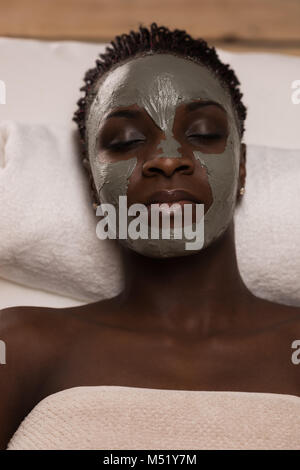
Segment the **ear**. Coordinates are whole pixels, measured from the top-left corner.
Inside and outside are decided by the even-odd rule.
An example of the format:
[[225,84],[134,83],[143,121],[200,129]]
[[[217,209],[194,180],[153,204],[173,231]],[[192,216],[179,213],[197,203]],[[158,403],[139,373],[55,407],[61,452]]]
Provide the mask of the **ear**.
[[247,144],[241,143],[240,150],[240,156],[239,175],[239,180],[237,194],[237,198],[240,198],[240,188],[245,187],[246,175],[246,153],[247,149],[246,145]]
[[93,176],[89,159],[85,156],[82,161],[84,167],[85,167],[87,174],[89,182],[89,185],[91,193],[91,202],[92,206],[95,211],[100,203],[100,201],[98,193],[95,184]]

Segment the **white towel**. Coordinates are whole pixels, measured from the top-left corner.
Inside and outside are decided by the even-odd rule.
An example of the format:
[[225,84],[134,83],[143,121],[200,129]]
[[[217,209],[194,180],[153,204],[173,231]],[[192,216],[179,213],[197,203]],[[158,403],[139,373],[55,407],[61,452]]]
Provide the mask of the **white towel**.
[[[92,209],[88,182],[81,163],[73,129],[61,126],[24,124],[10,121],[0,123],[0,209],[1,213],[0,236],[0,276],[12,281],[90,302],[114,296],[120,291],[123,282],[118,247],[110,240],[99,240],[96,235],[96,225],[99,220]],[[247,155],[247,172],[246,191],[242,203],[237,209],[235,215],[236,248],[239,267],[245,283],[255,295],[289,305],[300,305],[300,150],[288,150],[249,145]]]
[[27,415],[9,442],[7,450],[62,450],[145,449],[266,449],[287,449],[300,450],[300,397],[289,395],[266,393],[195,391],[155,389],[115,386],[80,386],[60,391],[45,398]]
[[248,288],[257,296],[273,301],[290,305],[300,306],[300,149],[290,150],[256,146],[250,146],[248,150],[247,165],[246,190],[242,203],[235,212],[235,231],[237,258],[241,274]]
[[0,276],[11,281],[89,302],[115,295],[120,290],[121,278],[119,266],[118,250],[110,247],[113,242],[109,240],[99,240],[96,235],[96,225],[99,220],[96,216],[91,204],[89,186],[78,153],[74,132],[68,127],[36,125],[30,125],[8,121],[0,124],[0,211],[1,215],[0,234]]

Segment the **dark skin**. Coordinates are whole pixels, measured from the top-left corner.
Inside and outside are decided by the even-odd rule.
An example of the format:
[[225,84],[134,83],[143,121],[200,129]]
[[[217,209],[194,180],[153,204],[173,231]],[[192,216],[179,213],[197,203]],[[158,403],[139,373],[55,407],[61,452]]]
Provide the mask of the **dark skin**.
[[[145,257],[122,246],[122,254],[125,284],[123,292],[115,298],[82,306],[62,309],[31,307],[15,307],[0,311],[0,338],[7,343],[7,364],[0,366],[0,446],[3,450],[25,416],[45,397],[65,389],[80,386],[111,385],[160,389],[258,392],[300,395],[300,368],[291,362],[291,343],[300,337],[300,309],[274,303],[255,297],[242,282],[237,263],[232,222],[224,234],[205,249],[196,254],[174,258],[160,259]],[[160,153],[159,144],[165,136],[143,109],[137,117],[113,117],[105,122],[99,132],[99,158],[103,161],[114,161],[135,156],[139,161],[131,177],[128,189],[128,203],[145,202],[152,191],[168,188],[182,188],[192,192],[205,203],[205,213],[212,202],[212,194],[205,171],[193,157],[193,151],[198,149],[210,153],[223,153],[228,133],[228,124],[225,111],[213,104],[190,111],[184,104],[177,108],[173,131],[180,145],[181,158],[157,158]],[[241,143],[240,154],[239,189],[245,185],[246,171],[246,147]],[[115,140],[139,140],[126,147],[111,149],[110,144]],[[219,138],[203,137],[204,134],[218,134]],[[137,105],[126,108],[137,111]]]

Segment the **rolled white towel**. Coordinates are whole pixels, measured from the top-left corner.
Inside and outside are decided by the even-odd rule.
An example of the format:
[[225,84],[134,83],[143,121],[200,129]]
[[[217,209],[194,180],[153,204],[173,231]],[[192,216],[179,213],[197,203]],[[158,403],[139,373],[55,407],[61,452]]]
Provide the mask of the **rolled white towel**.
[[246,190],[242,203],[235,212],[235,231],[237,258],[240,271],[245,283],[254,294],[260,297],[280,303],[298,306],[300,305],[300,149],[289,150],[257,146],[249,146],[248,150],[247,165]]
[[0,276],[11,281],[89,302],[115,295],[120,289],[121,277],[117,247],[111,248],[112,240],[99,240],[96,235],[96,225],[99,220],[96,216],[91,204],[89,185],[77,151],[77,143],[74,133],[69,127],[37,125],[30,125],[9,121],[0,123],[0,211],[1,215],[0,234]]

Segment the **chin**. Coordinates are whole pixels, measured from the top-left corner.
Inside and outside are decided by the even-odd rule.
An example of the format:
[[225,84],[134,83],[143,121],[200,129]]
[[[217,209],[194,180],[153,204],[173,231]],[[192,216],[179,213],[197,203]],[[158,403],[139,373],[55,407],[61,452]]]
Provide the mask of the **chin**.
[[123,246],[132,250],[146,257],[159,259],[180,257],[189,256],[198,253],[204,249],[204,245],[202,248],[193,250],[187,250],[185,247],[185,241],[181,240],[141,240],[143,239],[133,240],[128,239],[126,240],[118,240]]
[[142,238],[134,239],[129,238],[125,239],[118,239],[118,242],[123,246],[146,257],[160,259],[181,257],[194,255],[204,251],[209,247],[216,244],[221,239],[225,236],[228,228],[228,224],[222,227],[219,231],[209,238],[205,237],[204,238],[200,247],[190,247],[188,250],[185,245],[194,241],[185,238],[181,239],[169,238],[171,239],[140,239]]

